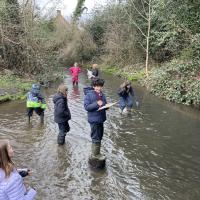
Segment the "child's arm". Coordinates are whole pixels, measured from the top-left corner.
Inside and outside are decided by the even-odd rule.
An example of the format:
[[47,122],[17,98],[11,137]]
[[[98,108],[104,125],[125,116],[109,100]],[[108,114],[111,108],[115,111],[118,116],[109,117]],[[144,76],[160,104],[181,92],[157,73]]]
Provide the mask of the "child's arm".
[[126,91],[125,88],[120,88],[118,91],[118,95],[122,97],[123,97]]
[[90,102],[89,95],[86,95],[84,101],[84,106],[85,110],[89,112],[96,111],[100,108],[99,107],[97,103],[97,101],[95,101],[92,103]]
[[38,97],[41,102],[41,103],[46,104],[46,102],[44,96],[40,93],[39,92]]

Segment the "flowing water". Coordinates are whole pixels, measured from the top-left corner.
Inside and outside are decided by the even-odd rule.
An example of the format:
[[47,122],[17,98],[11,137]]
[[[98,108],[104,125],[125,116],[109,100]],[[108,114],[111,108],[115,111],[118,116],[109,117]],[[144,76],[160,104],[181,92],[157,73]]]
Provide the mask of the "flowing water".
[[[53,119],[53,107],[52,98],[56,91],[58,84],[55,84],[43,93],[46,97],[48,106],[45,112],[45,124],[41,125],[38,118],[35,114],[29,127],[26,121],[25,110],[25,101],[18,101],[2,104],[0,106],[0,139],[5,138],[10,140],[15,152],[14,162],[19,168],[26,167],[32,169],[32,176],[25,178],[25,181],[38,190],[37,200],[138,200],[158,200],[162,199],[185,200],[196,200],[200,199],[200,154],[199,146],[200,142],[200,116],[199,111],[186,107],[169,103],[152,96],[143,89],[135,86],[136,97],[140,104],[139,108],[135,108],[130,115],[120,115],[119,110],[117,106],[112,107],[107,113],[107,120],[105,124],[105,132],[102,144],[102,151],[107,155],[106,166],[104,170],[96,171],[91,169],[88,164],[88,159],[90,152],[91,139],[90,138],[90,128],[87,122],[87,117],[86,112],[83,107],[83,87],[89,84],[85,74],[81,74],[79,86],[74,88],[71,85],[71,79],[67,73],[64,82],[69,86],[69,92],[68,96],[70,109],[72,114],[72,119],[70,122],[71,131],[66,135],[66,144],[63,146],[58,146],[56,142],[58,132],[58,128]],[[116,93],[118,86],[123,81],[113,76],[104,74],[103,77],[106,81],[104,89],[108,102],[113,102],[118,100]]]

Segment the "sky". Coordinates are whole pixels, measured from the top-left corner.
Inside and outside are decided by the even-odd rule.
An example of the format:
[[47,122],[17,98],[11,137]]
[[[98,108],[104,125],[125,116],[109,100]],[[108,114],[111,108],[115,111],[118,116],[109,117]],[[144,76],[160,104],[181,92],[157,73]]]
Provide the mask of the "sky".
[[[44,12],[49,9],[55,14],[56,12],[56,10],[61,10],[62,15],[66,17],[72,16],[71,15],[75,9],[77,2],[77,0],[36,0],[36,4],[39,5],[39,6]],[[84,6],[88,8],[88,11],[86,12],[91,12],[91,10],[95,7],[99,5],[104,5],[109,1],[107,0],[86,0]]]

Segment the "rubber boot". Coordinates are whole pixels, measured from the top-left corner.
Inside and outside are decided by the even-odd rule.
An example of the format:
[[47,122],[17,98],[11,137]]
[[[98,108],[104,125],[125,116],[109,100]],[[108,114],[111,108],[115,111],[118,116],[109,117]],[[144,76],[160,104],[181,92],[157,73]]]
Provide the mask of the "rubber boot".
[[92,143],[92,153],[91,157],[92,159],[105,160],[105,156],[100,154],[101,143]]
[[64,145],[65,141],[65,135],[58,134],[57,141],[58,144],[60,145]]

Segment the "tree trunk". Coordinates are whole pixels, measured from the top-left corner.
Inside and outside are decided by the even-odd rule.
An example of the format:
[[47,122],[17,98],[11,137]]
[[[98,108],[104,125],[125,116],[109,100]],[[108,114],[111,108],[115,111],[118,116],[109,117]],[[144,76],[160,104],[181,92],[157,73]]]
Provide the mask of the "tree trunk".
[[150,35],[151,23],[151,0],[149,0],[149,4],[148,17],[148,27],[146,41],[146,58],[145,71],[147,78],[148,76],[148,71],[149,57],[149,39]]

